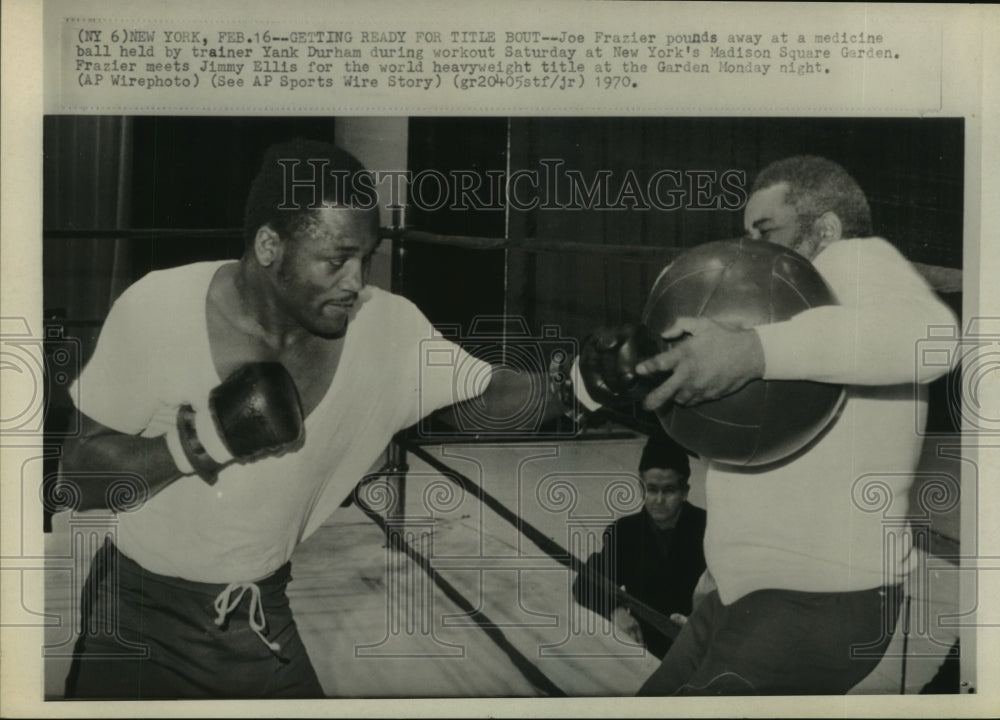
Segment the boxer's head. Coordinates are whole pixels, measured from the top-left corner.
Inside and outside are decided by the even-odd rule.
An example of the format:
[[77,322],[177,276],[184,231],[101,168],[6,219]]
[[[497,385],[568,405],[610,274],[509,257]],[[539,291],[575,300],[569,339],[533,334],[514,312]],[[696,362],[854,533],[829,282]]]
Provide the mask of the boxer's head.
[[689,487],[690,467],[687,453],[664,433],[659,430],[651,434],[643,450],[639,466],[644,493],[644,508],[657,526],[663,528],[673,527],[676,523],[683,503],[687,498]]
[[863,192],[854,179],[839,165],[824,158],[813,156],[795,156],[769,164],[756,178],[744,214],[744,226],[751,237],[771,241],[793,249],[811,260],[830,243],[843,238],[865,237],[872,234],[871,212]]
[[370,211],[368,216],[373,228],[377,230],[378,217],[377,212],[378,201],[371,175],[353,155],[328,142],[298,138],[273,145],[266,151],[261,167],[250,188],[244,212],[244,234],[245,248],[251,251],[259,228],[267,226],[283,238],[289,237],[315,217],[315,212],[325,206],[336,206]]
[[303,140],[296,140],[271,147],[250,190],[245,213],[245,261],[261,269],[273,289],[273,300],[281,312],[314,334],[335,337],[343,333],[366,278],[368,265],[377,243],[378,221],[377,201],[370,175],[352,155],[328,143]]

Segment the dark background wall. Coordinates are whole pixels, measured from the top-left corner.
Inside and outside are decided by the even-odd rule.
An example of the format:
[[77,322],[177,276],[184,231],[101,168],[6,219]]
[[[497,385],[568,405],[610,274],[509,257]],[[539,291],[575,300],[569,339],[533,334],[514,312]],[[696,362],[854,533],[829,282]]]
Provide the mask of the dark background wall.
[[[559,164],[555,189],[540,187],[538,207],[523,212],[507,208],[472,213],[447,207],[435,212],[410,212],[410,224],[418,229],[450,234],[504,237],[525,242],[528,247],[467,264],[468,251],[413,247],[408,252],[409,267],[421,270],[407,275],[405,291],[430,311],[431,318],[465,323],[475,310],[494,313],[498,307],[524,315],[533,327],[555,323],[571,336],[582,336],[595,322],[614,323],[635,318],[656,275],[673,250],[742,234],[742,206],[719,185],[724,174],[741,173],[748,187],[757,171],[773,160],[795,154],[818,154],[840,162],[858,181],[870,200],[876,233],[892,241],[911,261],[954,268],[962,268],[962,237],[964,134],[962,119],[660,118],[495,118],[448,120],[416,118],[410,120],[410,170],[465,168],[536,171],[543,178],[545,165]],[[589,183],[601,172],[610,173],[611,196],[615,198],[630,170],[642,186],[659,170],[679,171],[686,181],[703,183],[706,192],[699,196],[688,186],[678,210],[558,208],[569,200],[565,170],[577,171]],[[662,256],[606,252],[615,245],[665,249]],[[553,252],[553,244],[566,241],[589,245],[604,252]],[[427,280],[436,268],[451,278],[443,286]]]
[[[245,196],[266,147],[275,141],[299,135],[334,140],[335,121],[329,118],[121,117],[108,118],[47,116],[44,121],[44,227],[48,230],[83,230],[124,228],[191,229],[241,229]],[[68,278],[94,285],[105,279],[93,271],[94,255],[116,251],[118,266],[126,285],[149,271],[194,261],[238,256],[242,248],[241,241],[190,239],[178,234],[167,239],[150,234],[122,240],[116,245],[113,239],[95,236],[90,244],[84,232],[73,239],[46,240],[43,260],[46,308],[61,309],[78,320],[82,306],[92,319],[102,311],[66,291]]]
[[[565,170],[577,171],[588,182],[604,171],[613,197],[630,171],[642,184],[659,169],[719,177],[737,171],[749,183],[757,170],[774,159],[797,153],[821,154],[836,160],[856,177],[871,201],[876,230],[916,262],[961,269],[964,136],[962,119],[698,118],[411,118],[407,162],[411,171],[540,172],[545,163],[558,163],[556,191],[539,190],[540,208],[523,211],[503,206],[471,211],[450,206],[432,212],[412,203],[406,213],[408,226],[446,235],[481,236],[525,241],[521,251],[478,251],[409,245],[402,288],[434,319],[449,321],[482,312],[523,311],[535,321],[562,323],[576,332],[580,319],[613,321],[640,302],[660,264],[653,253],[641,261],[612,253],[554,252],[551,244],[568,241],[595,246],[629,245],[670,250],[741,234],[741,204],[705,210],[688,194],[679,210],[555,208],[568,197]],[[45,226],[47,230],[134,228],[239,230],[246,192],[264,149],[273,141],[295,135],[334,139],[336,121],[329,118],[240,118],[170,117],[101,118],[49,116],[45,120]],[[197,260],[239,256],[242,246],[238,238],[188,239],[182,233],[166,239],[152,235],[114,240],[81,235],[44,241],[45,307],[70,319],[100,321],[111,300],[130,282],[152,269]],[[722,195],[708,179],[708,194]]]

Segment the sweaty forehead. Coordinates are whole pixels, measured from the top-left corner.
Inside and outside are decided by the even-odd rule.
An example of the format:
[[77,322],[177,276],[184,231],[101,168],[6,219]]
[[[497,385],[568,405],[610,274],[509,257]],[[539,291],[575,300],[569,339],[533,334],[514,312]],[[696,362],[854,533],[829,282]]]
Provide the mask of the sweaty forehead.
[[378,224],[376,211],[337,207],[326,207],[313,211],[309,220],[300,230],[301,234],[312,240],[337,246],[357,246],[364,251],[370,248],[376,241]]

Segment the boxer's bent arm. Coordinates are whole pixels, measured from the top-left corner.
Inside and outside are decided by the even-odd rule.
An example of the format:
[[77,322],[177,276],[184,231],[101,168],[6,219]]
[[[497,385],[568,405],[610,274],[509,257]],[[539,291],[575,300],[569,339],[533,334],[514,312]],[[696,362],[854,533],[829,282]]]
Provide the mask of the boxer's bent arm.
[[105,426],[81,414],[81,434],[67,440],[64,445],[56,491],[71,493],[57,497],[80,497],[77,510],[109,509],[109,488],[121,479],[121,473],[128,473],[141,478],[144,499],[148,499],[182,476],[174,461],[164,436],[149,438],[121,433]]
[[[442,411],[438,417],[444,422],[463,431],[481,430],[487,433],[500,427],[505,431],[516,430],[530,431],[537,429],[540,410],[542,422],[550,420],[564,414],[565,408],[558,394],[552,391],[547,373],[529,372],[500,365],[493,365],[488,385],[479,396],[452,406]],[[490,420],[489,427],[478,428],[469,427],[470,422],[478,417]],[[477,408],[475,413],[461,413],[461,423],[457,417],[459,407],[464,404]],[[503,420],[521,418],[519,422],[507,426]]]

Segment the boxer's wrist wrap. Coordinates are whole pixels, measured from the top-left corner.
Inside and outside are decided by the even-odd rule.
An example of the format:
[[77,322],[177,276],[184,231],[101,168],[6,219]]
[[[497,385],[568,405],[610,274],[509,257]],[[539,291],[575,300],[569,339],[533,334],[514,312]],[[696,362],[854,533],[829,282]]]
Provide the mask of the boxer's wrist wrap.
[[196,428],[196,411],[189,405],[182,405],[179,409],[177,415],[177,428],[181,446],[187,458],[195,473],[208,483],[213,485],[216,481],[218,473],[222,465],[210,456],[198,436]]
[[579,356],[574,360],[570,373],[575,400],[587,411],[593,412],[601,408],[601,404],[592,398],[587,390],[586,385],[581,375],[580,368],[580,359]]
[[212,405],[211,400],[208,407],[194,411],[194,431],[203,449],[212,460],[221,466],[233,461],[234,457],[221,433],[214,416],[214,410],[210,409]]
[[176,421],[176,412],[174,415],[174,421],[172,425],[165,434],[166,443],[171,456],[177,468],[184,475],[190,475],[195,474],[195,470],[189,461],[180,439],[178,424]]

